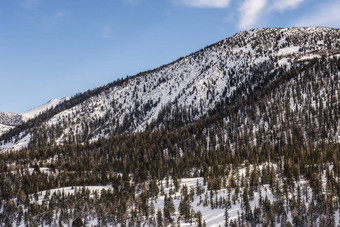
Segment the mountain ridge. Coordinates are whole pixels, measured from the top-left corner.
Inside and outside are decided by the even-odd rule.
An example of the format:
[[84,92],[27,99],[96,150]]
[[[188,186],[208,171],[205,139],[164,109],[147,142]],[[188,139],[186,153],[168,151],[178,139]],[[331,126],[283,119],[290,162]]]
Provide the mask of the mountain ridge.
[[[174,108],[189,112],[180,124],[185,124],[201,118],[217,106],[224,105],[240,97],[249,95],[259,84],[269,83],[285,71],[289,70],[293,64],[302,64],[315,58],[320,58],[332,56],[337,57],[339,50],[339,30],[321,27],[312,28],[262,29],[256,29],[239,33],[231,37],[208,46],[194,53],[152,70],[146,71],[123,80],[119,80],[104,87],[101,92],[68,109],[56,114],[45,121],[45,128],[62,128],[66,133],[60,133],[49,132],[58,145],[68,141],[64,139],[68,137],[67,132],[71,131],[78,137],[77,141],[82,142],[87,140],[94,141],[100,138],[106,138],[111,135],[126,132],[135,132],[142,131],[151,124],[155,127],[165,126],[173,121]],[[157,126],[156,122],[160,122]]]
[[47,110],[48,109],[53,108],[59,104],[63,102],[68,101],[70,98],[66,96],[62,98],[58,98],[52,99],[48,101],[44,104],[40,105],[29,110],[20,114],[22,117],[23,115],[23,120],[26,121],[35,117],[41,113]]

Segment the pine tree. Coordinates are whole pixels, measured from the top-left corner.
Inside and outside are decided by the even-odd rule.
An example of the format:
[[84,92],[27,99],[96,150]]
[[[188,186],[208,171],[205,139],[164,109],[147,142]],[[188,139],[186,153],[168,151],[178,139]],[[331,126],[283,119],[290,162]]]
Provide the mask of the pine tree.
[[162,213],[160,209],[158,209],[157,214],[157,222],[158,226],[163,226],[163,220]]
[[229,227],[229,219],[228,206],[225,206],[224,218],[225,220],[225,227]]

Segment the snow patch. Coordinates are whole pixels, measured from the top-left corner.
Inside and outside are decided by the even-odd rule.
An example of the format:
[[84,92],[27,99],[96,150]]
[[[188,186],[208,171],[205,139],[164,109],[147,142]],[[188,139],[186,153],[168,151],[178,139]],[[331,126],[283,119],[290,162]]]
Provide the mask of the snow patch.
[[14,126],[10,126],[2,124],[0,124],[0,136],[9,131],[10,129],[14,128]]
[[277,56],[283,56],[292,54],[300,52],[299,51],[300,47],[298,46],[293,46],[291,47],[287,47],[283,48],[278,51]]

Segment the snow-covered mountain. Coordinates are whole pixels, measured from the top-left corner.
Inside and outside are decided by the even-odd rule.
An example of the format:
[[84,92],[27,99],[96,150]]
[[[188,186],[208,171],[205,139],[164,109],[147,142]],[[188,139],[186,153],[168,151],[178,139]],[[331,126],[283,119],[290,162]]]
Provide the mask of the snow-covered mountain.
[[34,108],[26,112],[19,114],[3,112],[0,112],[0,136],[16,126],[20,125],[24,122],[33,118],[47,110],[53,108],[57,105],[65,101],[69,100],[69,97],[62,97],[64,98],[53,99],[44,104]]
[[0,149],[14,152],[0,152],[0,197],[2,201],[0,208],[0,225],[10,226],[39,225],[51,226],[62,225],[72,225],[128,226],[338,226],[340,216],[340,30],[327,28],[291,28],[287,29],[258,29],[240,33],[167,65],[81,93],[62,101],[53,101],[27,113],[25,122],[22,115],[4,114],[0,123],[11,124],[12,129],[0,137]]
[[5,112],[0,112],[0,135],[4,134],[5,133],[16,126],[22,124],[22,116],[18,114],[11,113]]
[[48,109],[54,108],[54,107],[63,102],[69,100],[69,97],[64,97],[62,98],[52,99],[47,102],[44,104],[29,110],[25,112],[20,114],[22,117],[24,121],[26,121],[33,118],[37,116]]
[[21,124],[22,122],[21,116],[17,114],[4,112],[0,112],[0,124],[2,124],[10,126],[15,126]]
[[[315,27],[317,28],[259,29],[242,32],[176,61],[153,70],[141,73],[137,75],[106,86],[100,91],[86,98],[81,102],[47,116],[42,124],[34,125],[33,133],[29,130],[31,126],[18,130],[19,136],[8,136],[2,142],[0,149],[9,148],[16,144],[22,144],[22,138],[28,142],[27,138],[36,138],[40,136],[34,132],[44,133],[49,142],[59,144],[74,142],[80,143],[87,140],[94,141],[100,138],[106,138],[111,135],[127,132],[139,132],[148,127],[156,128],[172,124],[186,124],[199,119],[225,104],[232,103],[240,97],[246,97],[258,88],[265,87],[295,66],[302,65],[315,59],[335,59],[339,57],[340,49],[340,31],[336,29]],[[65,105],[74,101],[70,99]]]

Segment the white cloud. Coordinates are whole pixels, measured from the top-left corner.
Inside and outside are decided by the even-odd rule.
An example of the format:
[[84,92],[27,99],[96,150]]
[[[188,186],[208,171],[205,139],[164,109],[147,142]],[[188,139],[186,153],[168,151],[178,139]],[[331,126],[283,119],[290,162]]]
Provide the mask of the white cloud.
[[22,0],[19,2],[19,6],[23,7],[21,8],[29,9],[33,9],[35,8],[41,3],[40,0]]
[[105,39],[110,39],[114,38],[113,29],[109,26],[105,26],[102,28],[102,32],[101,37]]
[[300,3],[301,3],[305,0],[276,0],[275,2],[274,0],[274,4],[273,6],[275,10],[280,10],[293,9],[298,7]]
[[267,4],[267,0],[245,0],[241,5],[240,10],[239,8],[240,16],[239,27],[242,29],[247,29],[251,28],[258,23],[261,17],[261,14],[265,8]]
[[203,8],[225,8],[229,6],[230,0],[180,0],[180,3],[184,4],[188,6]]
[[295,26],[306,26],[304,27],[311,26],[321,26],[336,27],[340,28],[340,2],[335,3],[325,4],[321,4],[316,8],[319,9],[315,12],[312,12],[308,15],[299,19]]
[[241,4],[239,11],[240,15],[239,26],[240,29],[248,29],[260,24],[264,22],[261,20],[266,17],[270,16],[277,11],[282,11],[294,9],[298,7],[304,0],[244,0]]

